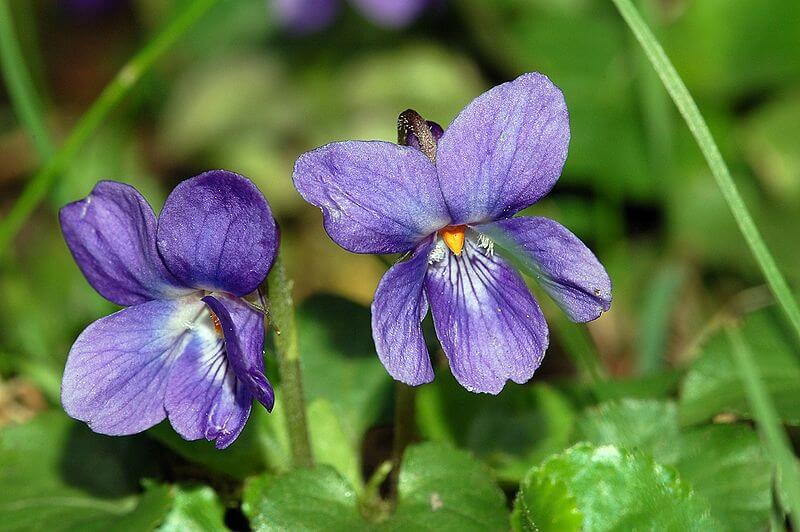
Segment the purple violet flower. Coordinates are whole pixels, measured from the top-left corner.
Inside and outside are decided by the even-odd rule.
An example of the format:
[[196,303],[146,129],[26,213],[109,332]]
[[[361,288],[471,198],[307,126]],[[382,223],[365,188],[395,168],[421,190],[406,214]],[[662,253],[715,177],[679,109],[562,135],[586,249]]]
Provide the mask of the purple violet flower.
[[436,331],[455,378],[469,391],[499,394],[508,379],[521,384],[529,380],[540,364],[548,344],[548,328],[540,308],[516,270],[505,259],[510,256],[533,276],[575,322],[591,321],[611,307],[611,281],[599,261],[577,237],[555,221],[543,217],[511,217],[545,196],[554,186],[565,163],[570,135],[568,111],[561,91],[544,75],[532,72],[487,91],[462,110],[446,131],[409,110],[400,117],[401,145],[376,141],[335,142],[303,154],[295,165],[293,181],[303,198],[322,209],[325,229],[335,242],[352,253],[408,253],[409,258],[392,266],[379,283],[372,306],[372,332],[379,358],[393,378],[413,386],[432,381],[434,374],[420,325],[430,306]]
[[[340,5],[340,0],[272,0],[272,10],[282,25],[298,33],[305,34],[321,30],[331,24],[339,9]],[[430,0],[349,0],[366,18],[379,25],[391,28],[399,28],[410,24],[428,4]]]
[[158,220],[146,201],[134,187],[111,181],[100,181],[88,197],[61,208],[60,220],[65,240],[87,280],[105,298],[126,308],[93,322],[81,333],[70,350],[62,382],[62,404],[69,416],[86,422],[94,432],[111,435],[127,435],[141,432],[168,418],[175,430],[186,440],[206,439],[215,442],[217,448],[226,448],[237,438],[249,417],[253,397],[271,411],[275,394],[264,373],[263,348],[264,340],[263,315],[243,298],[256,290],[272,266],[280,236],[267,201],[251,181],[234,173],[220,170],[207,172],[180,183],[169,196]]

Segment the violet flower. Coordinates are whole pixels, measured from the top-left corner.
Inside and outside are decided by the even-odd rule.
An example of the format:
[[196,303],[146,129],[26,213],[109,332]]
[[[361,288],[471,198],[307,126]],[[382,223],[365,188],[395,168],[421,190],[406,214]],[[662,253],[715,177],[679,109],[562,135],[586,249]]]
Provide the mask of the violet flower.
[[[282,25],[298,33],[305,34],[320,30],[330,25],[337,13],[340,6],[340,0],[271,0],[272,10]],[[430,0],[349,0],[366,18],[379,25],[391,28],[399,28],[410,24],[426,6]]]
[[144,198],[133,187],[112,181],[100,181],[88,197],[60,209],[60,220],[65,240],[87,280],[105,298],[126,308],[92,323],[79,336],[70,350],[62,382],[62,404],[69,416],[86,422],[93,431],[110,435],[126,435],[141,432],[168,418],[174,429],[186,440],[205,438],[223,449],[236,440],[249,416],[254,397],[270,411],[274,403],[274,392],[264,373],[263,348],[264,340],[263,315],[243,298],[257,289],[270,269],[278,247],[279,233],[267,201],[251,181],[234,173],[220,170],[207,172],[180,183],[169,196],[158,220]]
[[411,111],[401,114],[401,137],[408,146],[376,141],[331,143],[299,157],[292,176],[297,189],[306,200],[322,209],[326,231],[335,242],[352,253],[409,253],[409,258],[392,266],[380,281],[372,305],[372,332],[380,360],[394,378],[413,386],[432,381],[434,374],[420,325],[430,306],[436,331],[455,378],[469,391],[499,393],[508,379],[521,384],[529,380],[541,362],[548,344],[548,329],[541,310],[517,271],[505,260],[511,255],[576,322],[590,321],[611,307],[611,284],[608,275],[591,251],[573,234],[553,220],[540,217],[511,217],[548,194],[557,180],[566,159],[569,140],[569,117],[562,93],[546,76],[533,72],[489,90],[467,106],[445,131]]

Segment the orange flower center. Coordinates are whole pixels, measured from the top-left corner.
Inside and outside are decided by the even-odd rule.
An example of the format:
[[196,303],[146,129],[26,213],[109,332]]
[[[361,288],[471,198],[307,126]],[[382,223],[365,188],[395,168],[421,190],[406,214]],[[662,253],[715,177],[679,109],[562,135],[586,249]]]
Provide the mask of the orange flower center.
[[454,255],[459,256],[463,250],[465,238],[466,225],[457,225],[455,226],[449,226],[442,229],[438,232],[447,246],[452,252]]

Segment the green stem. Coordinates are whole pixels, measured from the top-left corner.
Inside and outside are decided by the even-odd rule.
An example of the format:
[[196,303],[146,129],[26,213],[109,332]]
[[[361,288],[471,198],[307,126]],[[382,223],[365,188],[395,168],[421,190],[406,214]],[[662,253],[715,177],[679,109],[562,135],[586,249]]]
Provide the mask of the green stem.
[[270,301],[270,315],[275,328],[274,339],[281,381],[281,388],[294,467],[304,467],[313,465],[313,461],[307,421],[298,343],[298,339],[292,295],[293,282],[288,277],[280,254],[276,259],[267,281]]
[[44,119],[42,109],[42,105],[26,66],[13,24],[11,10],[7,0],[0,0],[0,61],[3,73],[12,103],[21,122],[27,130],[33,141],[37,151],[43,161],[49,159],[55,151],[55,147]]
[[776,263],[758,230],[734,182],[708,127],[691,95],[659,43],[630,0],[611,0],[617,8],[637,39],[684,119],[701,150],[724,197],[748,245],[771,289],[796,334],[800,339],[800,309]]
[[395,404],[391,477],[390,490],[390,497],[394,505],[397,501],[399,476],[402,460],[405,450],[414,437],[415,427],[415,392],[414,388],[396,380],[395,385]]
[[62,146],[31,179],[6,217],[0,223],[0,256],[8,250],[11,241],[34,210],[43,199],[53,184],[55,179],[69,164],[111,111],[119,104],[132,88],[159,58],[185,34],[218,0],[195,0],[189,4],[152,40],[129,61],[106,87],[89,109],[81,118]]
[[774,460],[779,472],[780,483],[785,490],[786,496],[785,504],[795,530],[800,530],[800,474],[790,441],[780,422],[778,415],[759,373],[759,369],[741,332],[733,327],[726,329],[732,348],[733,357],[755,418],[769,450],[769,454]]

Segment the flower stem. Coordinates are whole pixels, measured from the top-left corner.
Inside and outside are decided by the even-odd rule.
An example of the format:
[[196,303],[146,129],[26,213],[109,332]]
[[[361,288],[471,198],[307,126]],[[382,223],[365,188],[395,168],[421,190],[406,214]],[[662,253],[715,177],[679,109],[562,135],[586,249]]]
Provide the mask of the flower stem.
[[395,404],[391,477],[390,482],[390,497],[393,503],[397,502],[398,487],[400,468],[405,449],[414,437],[415,428],[415,392],[414,388],[396,380],[395,385]]
[[661,46],[630,0],[611,0],[615,5],[635,36],[684,119],[702,152],[739,228],[780,306],[797,335],[800,339],[800,309],[774,259],[767,247],[744,202],[708,127],[691,95]]
[[800,474],[789,438],[781,425],[779,418],[768,392],[760,376],[758,367],[742,334],[738,329],[731,327],[726,330],[732,349],[732,355],[755,419],[767,446],[768,451],[778,469],[780,484],[784,489],[786,496],[784,502],[789,512],[791,521],[795,530],[800,530]]
[[0,0],[0,63],[12,103],[20,120],[33,140],[36,150],[43,161],[49,159],[55,153],[55,148],[43,116],[42,105],[24,61],[17,36],[13,26],[11,10],[7,0]]
[[312,453],[306,416],[306,412],[294,309],[292,298],[293,281],[288,278],[280,253],[275,261],[267,281],[270,301],[270,314],[275,327],[274,338],[281,382],[281,388],[291,449],[293,463],[295,467],[304,467],[313,465]]
[[[8,250],[9,244],[33,211],[44,198],[58,176],[70,163],[111,111],[119,104],[132,88],[159,58],[187,32],[218,0],[195,0],[190,3],[154,38],[125,65],[108,85],[76,125],[60,149],[47,159],[46,164],[32,177],[6,217],[0,223],[0,256]],[[0,13],[0,18],[6,18],[4,13]]]

